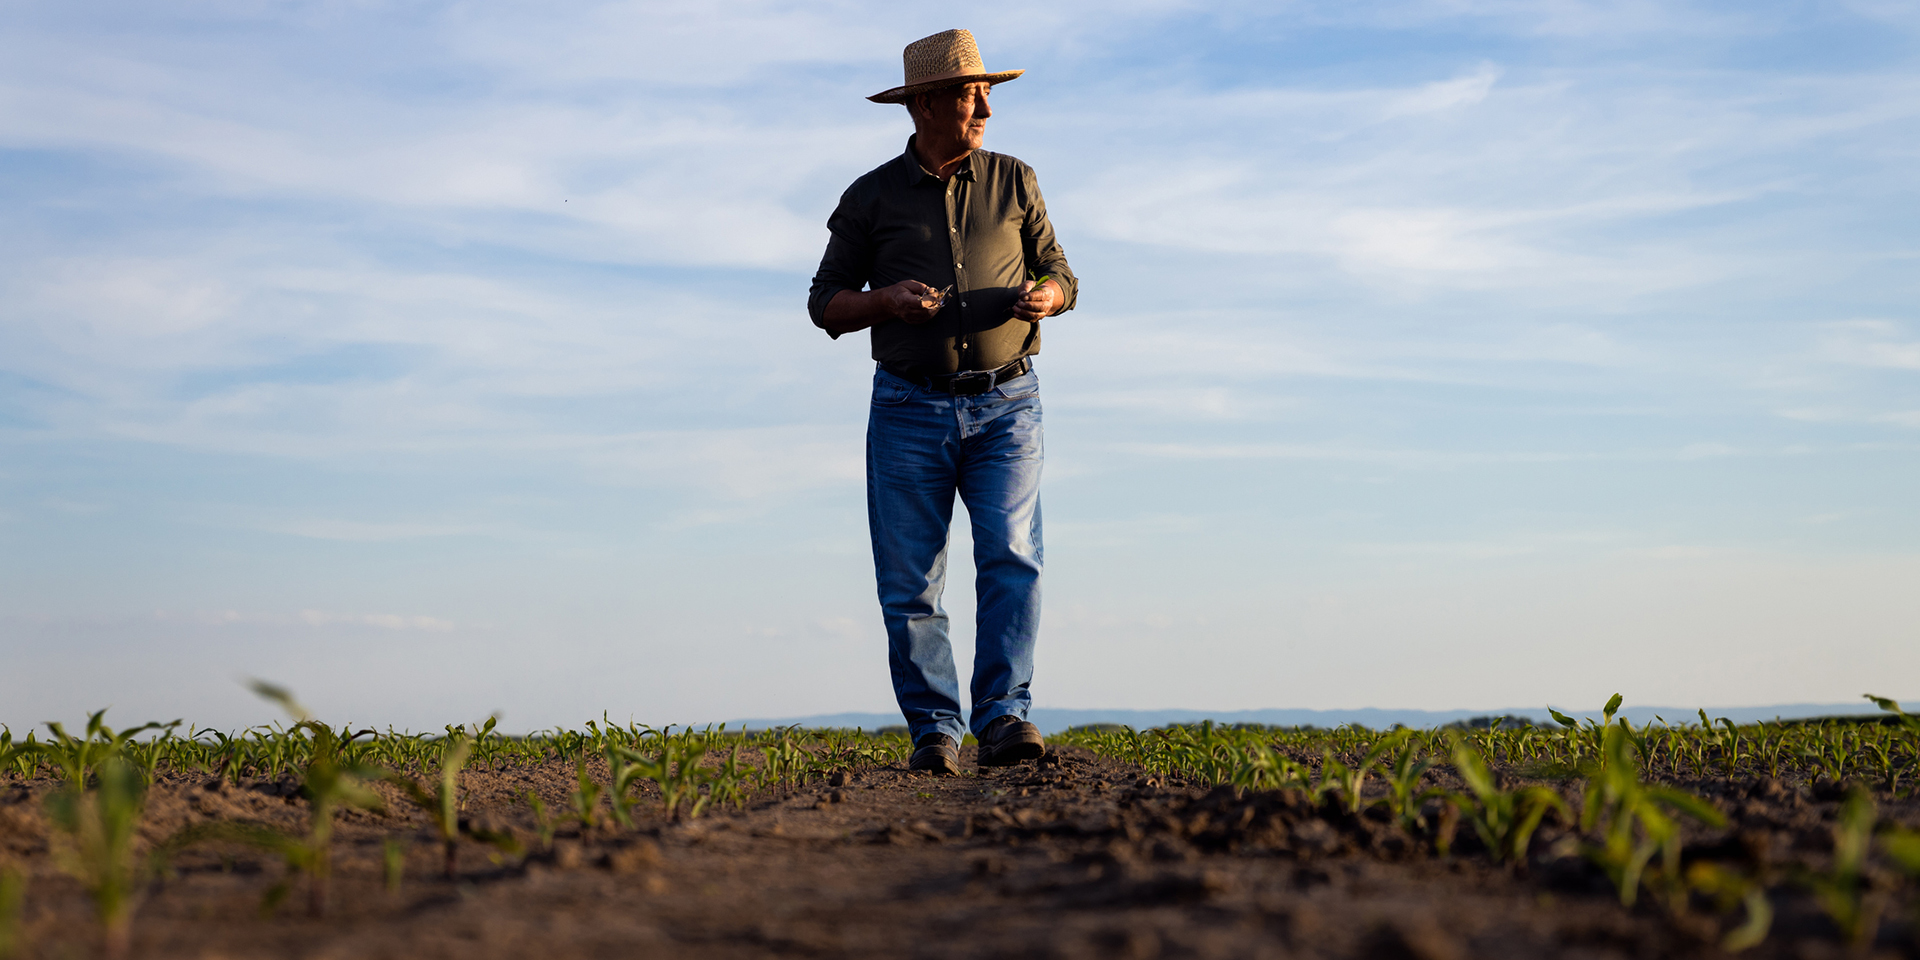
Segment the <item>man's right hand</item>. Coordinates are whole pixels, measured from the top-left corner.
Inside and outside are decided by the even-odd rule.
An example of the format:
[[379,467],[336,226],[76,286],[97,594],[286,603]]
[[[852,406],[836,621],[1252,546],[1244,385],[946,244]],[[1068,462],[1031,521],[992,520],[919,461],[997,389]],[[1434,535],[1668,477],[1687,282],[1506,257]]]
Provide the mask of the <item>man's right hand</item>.
[[904,280],[874,292],[881,296],[887,312],[896,318],[912,324],[924,323],[933,319],[944,305],[933,287],[915,280]]
[[886,321],[897,319],[912,324],[923,324],[933,319],[944,305],[932,287],[918,281],[907,280],[871,291],[839,290],[828,303],[820,326],[838,335],[864,329]]

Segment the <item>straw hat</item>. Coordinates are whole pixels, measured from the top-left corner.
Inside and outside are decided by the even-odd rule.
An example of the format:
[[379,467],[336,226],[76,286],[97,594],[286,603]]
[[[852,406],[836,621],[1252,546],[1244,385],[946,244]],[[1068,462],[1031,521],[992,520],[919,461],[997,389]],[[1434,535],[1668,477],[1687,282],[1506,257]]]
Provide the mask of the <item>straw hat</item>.
[[1019,77],[1025,70],[1014,70],[989,73],[985,69],[972,33],[964,29],[952,29],[918,40],[905,47],[903,54],[905,84],[867,98],[876,103],[902,103],[915,94],[955,84],[981,82],[996,84]]

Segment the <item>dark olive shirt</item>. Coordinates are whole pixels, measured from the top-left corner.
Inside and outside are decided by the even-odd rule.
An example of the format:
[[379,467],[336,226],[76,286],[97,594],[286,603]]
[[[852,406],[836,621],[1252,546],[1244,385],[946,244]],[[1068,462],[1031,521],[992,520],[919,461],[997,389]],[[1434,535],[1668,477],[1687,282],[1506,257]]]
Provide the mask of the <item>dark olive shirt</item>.
[[1025,280],[1050,275],[1064,293],[1064,311],[1077,300],[1077,283],[1055,238],[1032,168],[1014,157],[976,150],[944,184],[920,166],[910,137],[905,153],[857,179],[844,193],[828,222],[831,237],[811,288],[808,307],[814,324],[824,327],[826,306],[840,290],[879,289],[904,280],[917,280],[936,289],[954,286],[938,316],[921,325],[888,319],[870,328],[873,359],[889,365],[916,367],[926,372],[994,369],[1040,350],[1039,325],[1018,319],[1012,312]]

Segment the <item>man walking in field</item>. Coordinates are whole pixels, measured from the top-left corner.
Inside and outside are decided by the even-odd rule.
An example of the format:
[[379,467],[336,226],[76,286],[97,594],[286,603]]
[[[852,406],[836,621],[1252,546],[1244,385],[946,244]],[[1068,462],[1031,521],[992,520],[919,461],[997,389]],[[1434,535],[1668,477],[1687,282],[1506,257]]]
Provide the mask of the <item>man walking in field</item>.
[[915,129],[903,153],[853,182],[828,221],[831,236],[808,298],[811,320],[833,337],[868,328],[875,370],[867,443],[869,524],[896,697],[914,739],[910,769],[956,775],[963,724],[947,616],[941,604],[955,492],[965,502],[973,533],[978,604],[970,722],[984,767],[1038,758],[1045,748],[1038,730],[1026,720],[1040,610],[1042,543],[1038,490],[1042,458],[1041,407],[1031,357],[1040,350],[1039,320],[1073,307],[1078,285],[1055,238],[1032,169],[1015,158],[980,150],[992,87],[1024,71],[987,72],[969,31],[952,29],[909,44],[904,51],[905,83],[868,99],[908,107]]

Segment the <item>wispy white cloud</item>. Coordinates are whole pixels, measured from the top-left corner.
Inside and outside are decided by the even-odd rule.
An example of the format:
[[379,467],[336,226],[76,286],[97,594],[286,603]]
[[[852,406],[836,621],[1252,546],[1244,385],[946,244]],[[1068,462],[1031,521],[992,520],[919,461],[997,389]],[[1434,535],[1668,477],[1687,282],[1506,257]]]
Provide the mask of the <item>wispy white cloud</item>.
[[359,542],[381,542],[432,537],[455,536],[477,532],[472,527],[415,523],[386,523],[329,519],[311,519],[272,523],[261,527],[266,531],[314,539]]
[[[309,627],[369,627],[391,631],[416,631],[443,633],[459,628],[454,621],[439,617],[388,613],[347,613],[308,609],[290,613],[263,613],[229,609],[176,610],[161,609],[153,612],[149,619],[156,622],[185,623],[206,626],[283,626],[302,624]],[[37,618],[42,622],[50,622],[56,618]]]
[[1920,370],[1920,340],[1905,339],[1905,331],[1901,324],[1885,320],[1857,320],[1830,324],[1830,333],[1821,346],[1824,355],[1832,361],[1861,366]]
[[436,617],[382,613],[362,614],[343,614],[312,610],[303,610],[296,616],[301,622],[317,627],[335,624],[360,625],[395,631],[412,631],[445,632],[455,629],[456,624],[452,621]]

